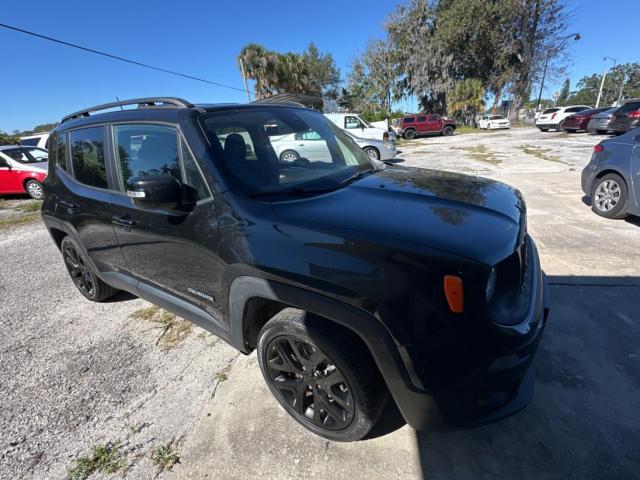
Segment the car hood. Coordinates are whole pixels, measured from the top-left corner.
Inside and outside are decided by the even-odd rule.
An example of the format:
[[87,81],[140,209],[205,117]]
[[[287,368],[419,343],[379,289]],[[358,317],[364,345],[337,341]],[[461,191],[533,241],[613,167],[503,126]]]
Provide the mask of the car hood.
[[525,204],[520,193],[508,185],[487,179],[447,172],[401,167],[384,169],[333,192],[300,200],[273,203],[275,214],[285,219],[331,227],[346,231],[354,231],[370,236],[372,243],[378,238],[392,239],[402,243],[411,243],[452,253],[493,266],[513,252],[526,228]]

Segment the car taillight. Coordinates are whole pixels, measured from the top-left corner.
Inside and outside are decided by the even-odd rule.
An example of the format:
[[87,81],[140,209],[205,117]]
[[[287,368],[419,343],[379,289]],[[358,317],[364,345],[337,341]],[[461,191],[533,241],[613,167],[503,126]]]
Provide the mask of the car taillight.
[[553,113],[551,117],[552,120],[556,117],[557,113]]
[[636,110],[636,111],[628,113],[627,117],[630,118],[640,118],[640,110]]
[[599,153],[603,152],[604,151],[604,147],[600,144],[598,144],[594,146],[594,152]]

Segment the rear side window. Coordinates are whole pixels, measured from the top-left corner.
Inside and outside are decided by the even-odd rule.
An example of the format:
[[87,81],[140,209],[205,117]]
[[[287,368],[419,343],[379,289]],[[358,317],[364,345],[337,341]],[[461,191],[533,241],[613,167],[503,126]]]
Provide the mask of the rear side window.
[[67,162],[66,139],[66,133],[61,134],[56,136],[56,141],[55,145],[56,153],[56,162],[59,167],[66,171],[67,171]]
[[550,108],[543,111],[542,114],[548,114],[557,112],[561,109],[557,108]]
[[74,178],[83,184],[100,188],[108,188],[104,151],[104,127],[92,127],[70,131],[71,156]]
[[622,106],[616,113],[626,113],[634,111],[640,108],[640,102],[631,102]]
[[426,116],[420,116],[416,118],[416,121],[419,122],[425,122],[426,120]]

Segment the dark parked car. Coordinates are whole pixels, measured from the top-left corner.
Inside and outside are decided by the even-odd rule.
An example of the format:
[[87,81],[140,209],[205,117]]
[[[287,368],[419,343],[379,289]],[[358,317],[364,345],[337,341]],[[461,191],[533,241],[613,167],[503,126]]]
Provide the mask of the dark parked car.
[[[348,441],[363,438],[374,425],[389,397],[412,427],[424,429],[443,418],[454,425],[474,425],[502,418],[526,406],[532,396],[534,378],[531,364],[546,324],[545,285],[536,247],[527,230],[525,201],[517,190],[496,181],[451,173],[389,166],[370,158],[350,137],[321,114],[299,106],[267,103],[243,105],[194,105],[177,98],[148,98],[102,105],[66,116],[52,134],[50,172],[46,180],[43,219],[79,292],[90,301],[103,301],[119,290],[128,291],[208,329],[245,354],[255,349],[265,382],[285,410],[309,430],[330,439]],[[281,162],[270,143],[273,137],[313,131],[326,145],[324,158]],[[104,109],[137,104],[142,108],[98,113]]]
[[607,139],[596,145],[590,163],[583,169],[581,182],[583,191],[586,195],[591,197],[592,210],[597,214],[608,218],[623,218],[629,215],[640,216],[640,186],[637,180],[640,176],[640,127],[623,135]]
[[586,131],[589,122],[593,116],[611,108],[609,107],[602,108],[598,108],[583,110],[577,113],[572,114],[561,121],[560,126],[563,130],[569,132]]
[[592,116],[587,126],[587,131],[591,133],[606,134],[609,129],[609,125],[613,118],[613,114],[618,110],[618,107],[613,107]]
[[395,133],[402,136],[406,139],[410,140],[420,135],[440,134],[445,136],[452,135],[456,127],[455,121],[442,117],[437,114],[416,114],[418,115],[406,116],[400,120],[394,129]]
[[640,127],[640,100],[628,101],[615,112],[612,120],[609,124],[609,130],[615,133],[624,133],[636,128]]

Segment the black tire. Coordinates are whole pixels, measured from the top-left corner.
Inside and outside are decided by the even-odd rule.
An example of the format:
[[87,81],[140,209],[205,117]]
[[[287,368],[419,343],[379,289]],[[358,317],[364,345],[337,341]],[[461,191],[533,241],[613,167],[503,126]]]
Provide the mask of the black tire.
[[76,242],[69,236],[65,236],[61,243],[61,249],[64,261],[70,276],[76,287],[85,298],[91,301],[98,302],[104,301],[114,295],[118,290],[108,285],[99,279],[87,261],[84,255]]
[[442,135],[444,136],[448,136],[453,135],[454,131],[454,128],[451,126],[445,126],[442,131]]
[[598,132],[596,133],[602,135],[607,133],[607,130],[599,130],[595,131]]
[[547,128],[540,128],[538,129],[542,132],[548,132],[549,129]]
[[562,132],[563,130],[562,128],[559,124],[555,126],[554,130],[557,132]]
[[411,140],[417,137],[417,133],[415,130],[411,129],[410,130],[406,130],[403,135],[406,140]]
[[42,200],[44,196],[44,192],[42,184],[36,180],[30,178],[24,185],[26,191],[32,199],[38,200]]
[[[613,173],[609,173],[598,179],[593,185],[591,198],[592,200],[592,211],[598,215],[606,218],[615,219],[625,218],[627,215],[628,191],[627,186],[624,180],[620,175]],[[614,206],[611,202],[615,202]]]
[[[280,161],[284,162],[288,162],[297,161],[300,157],[300,155],[294,150],[289,149],[284,151],[280,154]],[[287,160],[286,157],[291,157]]]
[[265,324],[259,335],[257,354],[262,374],[272,393],[284,409],[298,422],[313,433],[334,441],[357,441],[366,436],[376,423],[388,397],[388,391],[366,347],[349,331],[326,320],[303,311],[288,308],[278,314]]
[[374,147],[369,146],[364,148],[363,147],[363,151],[371,158],[378,160],[380,159],[380,154],[378,150]]

